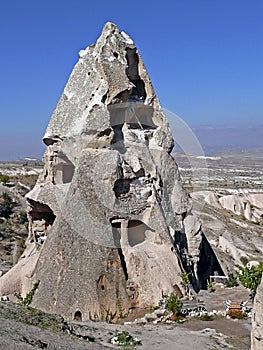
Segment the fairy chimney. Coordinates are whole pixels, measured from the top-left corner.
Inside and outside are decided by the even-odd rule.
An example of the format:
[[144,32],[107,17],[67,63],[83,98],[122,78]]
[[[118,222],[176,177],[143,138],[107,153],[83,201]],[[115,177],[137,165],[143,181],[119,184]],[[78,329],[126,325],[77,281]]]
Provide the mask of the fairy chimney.
[[191,201],[182,186],[177,165],[171,154],[174,143],[167,119],[157,98],[139,52],[130,37],[113,24],[107,22],[97,42],[79,53],[79,60],[75,66],[52,116],[43,139],[47,147],[44,157],[44,169],[34,188],[27,196],[29,222],[29,235],[25,252],[16,266],[0,279],[0,292],[6,294],[19,291],[24,295],[31,289],[34,281],[41,281],[33,299],[33,305],[45,311],[60,314],[67,319],[103,319],[117,315],[121,310],[127,310],[132,307],[146,307],[158,304],[163,294],[174,292],[181,282],[180,273],[187,272],[196,291],[205,285],[209,275],[221,270],[213,252],[202,232],[200,223],[191,212]]

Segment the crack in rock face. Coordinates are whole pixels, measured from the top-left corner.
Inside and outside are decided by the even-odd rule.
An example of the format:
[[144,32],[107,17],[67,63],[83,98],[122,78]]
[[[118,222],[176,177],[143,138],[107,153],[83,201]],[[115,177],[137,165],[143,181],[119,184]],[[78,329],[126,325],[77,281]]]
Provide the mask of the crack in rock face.
[[168,122],[154,91],[140,55],[132,40],[112,23],[106,23],[97,42],[79,53],[79,60],[75,66],[52,116],[43,139],[47,147],[43,158],[44,168],[34,188],[28,195],[29,236],[26,250],[16,266],[0,279],[0,294],[8,295],[19,291],[24,296],[32,287],[35,281],[40,280],[39,286],[34,296],[32,305],[48,312],[60,314],[67,319],[102,319],[113,320],[121,313],[135,307],[147,307],[157,305],[163,295],[178,291],[181,280],[179,276],[181,272],[189,273],[190,281],[197,291],[206,285],[208,276],[223,273],[214,253],[204,235],[200,223],[191,213],[191,201],[182,186],[177,166],[171,154],[174,143]]

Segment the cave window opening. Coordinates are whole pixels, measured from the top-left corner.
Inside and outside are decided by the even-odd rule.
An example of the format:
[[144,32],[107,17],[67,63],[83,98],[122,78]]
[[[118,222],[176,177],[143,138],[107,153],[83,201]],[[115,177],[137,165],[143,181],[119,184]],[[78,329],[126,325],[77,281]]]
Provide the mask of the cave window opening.
[[130,246],[133,247],[145,241],[146,235],[145,237],[145,232],[148,228],[142,221],[136,220],[130,220],[128,223],[128,241]]
[[61,155],[63,156],[57,158],[55,169],[54,180],[54,184],[66,184],[71,183],[74,174],[75,168],[75,167],[71,161],[64,155]]
[[82,313],[78,310],[77,310],[74,315],[74,320],[76,321],[80,321],[81,323],[82,319]]
[[31,242],[36,242],[39,246],[43,243],[52,227],[56,217],[55,215],[49,206],[45,204],[28,199],[28,201],[31,207],[31,209],[29,212],[29,216],[31,224],[30,232],[32,238]]
[[113,128],[114,135],[111,141],[111,145],[115,145],[120,153],[124,153],[126,151],[124,143],[125,141],[124,124],[129,130],[134,130],[135,134],[144,133],[145,140],[149,140],[149,135],[144,131],[149,131],[153,130],[157,128],[157,126],[154,122],[153,117],[153,106],[147,106],[142,103],[125,102],[123,101],[119,103],[108,105],[108,109],[110,114],[110,123],[112,130]]
[[138,70],[139,59],[136,48],[127,48],[126,51],[126,58],[128,67],[127,68],[126,73],[129,79],[135,86],[132,90],[131,94],[130,94],[129,98],[131,101],[136,100],[140,100],[144,101],[146,98],[146,93],[145,86],[144,82],[139,75],[139,68]]
[[120,200],[125,198],[129,195],[130,189],[131,180],[129,179],[119,179],[115,181],[113,189],[116,198],[120,199]]

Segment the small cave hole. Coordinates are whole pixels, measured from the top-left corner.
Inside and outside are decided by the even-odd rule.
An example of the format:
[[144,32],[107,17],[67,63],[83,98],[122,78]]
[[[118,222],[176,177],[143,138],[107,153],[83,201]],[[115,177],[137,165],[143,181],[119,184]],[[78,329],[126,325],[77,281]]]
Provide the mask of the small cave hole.
[[102,276],[100,276],[97,282],[97,285],[100,290],[105,291],[106,287],[106,278],[103,274]]
[[119,198],[125,197],[127,196],[130,190],[130,186],[131,180],[127,179],[120,179],[115,181],[113,189],[115,194],[116,198],[121,199]]
[[117,54],[119,53],[115,52],[113,54],[116,59],[117,59],[119,55]]
[[78,310],[77,310],[74,315],[74,320],[76,321],[80,321],[81,323],[82,319],[82,313]]

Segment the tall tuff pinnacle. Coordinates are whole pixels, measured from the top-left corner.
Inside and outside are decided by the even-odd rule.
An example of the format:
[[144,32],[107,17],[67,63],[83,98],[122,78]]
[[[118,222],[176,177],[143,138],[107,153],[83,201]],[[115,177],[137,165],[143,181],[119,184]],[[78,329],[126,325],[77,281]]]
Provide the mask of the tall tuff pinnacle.
[[146,106],[151,106],[154,110],[152,121],[159,127],[154,136],[156,144],[170,151],[173,146],[173,140],[168,125],[167,121],[161,109],[150,80],[140,56],[131,39],[125,33],[121,33],[117,26],[109,22],[104,25],[103,32],[95,44],[79,52],[79,60],[74,69],[53,114],[44,136],[44,141],[47,145],[51,144],[57,140],[73,136],[86,135],[95,135],[98,131],[101,132],[111,127],[115,120],[110,120],[108,106],[114,105],[120,103],[138,102]]
[[176,163],[170,154],[173,145],[173,141],[167,120],[157,98],[139,53],[132,40],[115,25],[107,22],[97,43],[79,52],[79,58],[52,116],[44,137],[47,148],[43,158],[45,166],[33,190],[27,195],[29,224],[29,234],[26,250],[17,265],[0,279],[0,293],[9,294],[20,291],[24,296],[29,291],[36,280],[41,280],[33,301],[33,305],[46,311],[57,313],[69,319],[81,316],[83,320],[118,315],[120,304],[124,311],[132,307],[144,307],[157,304],[163,293],[170,293],[180,285],[179,272],[188,272],[192,283],[197,290],[206,284],[207,275],[221,271],[214,254],[203,234],[199,223],[191,213],[191,204],[188,196],[182,187]]

